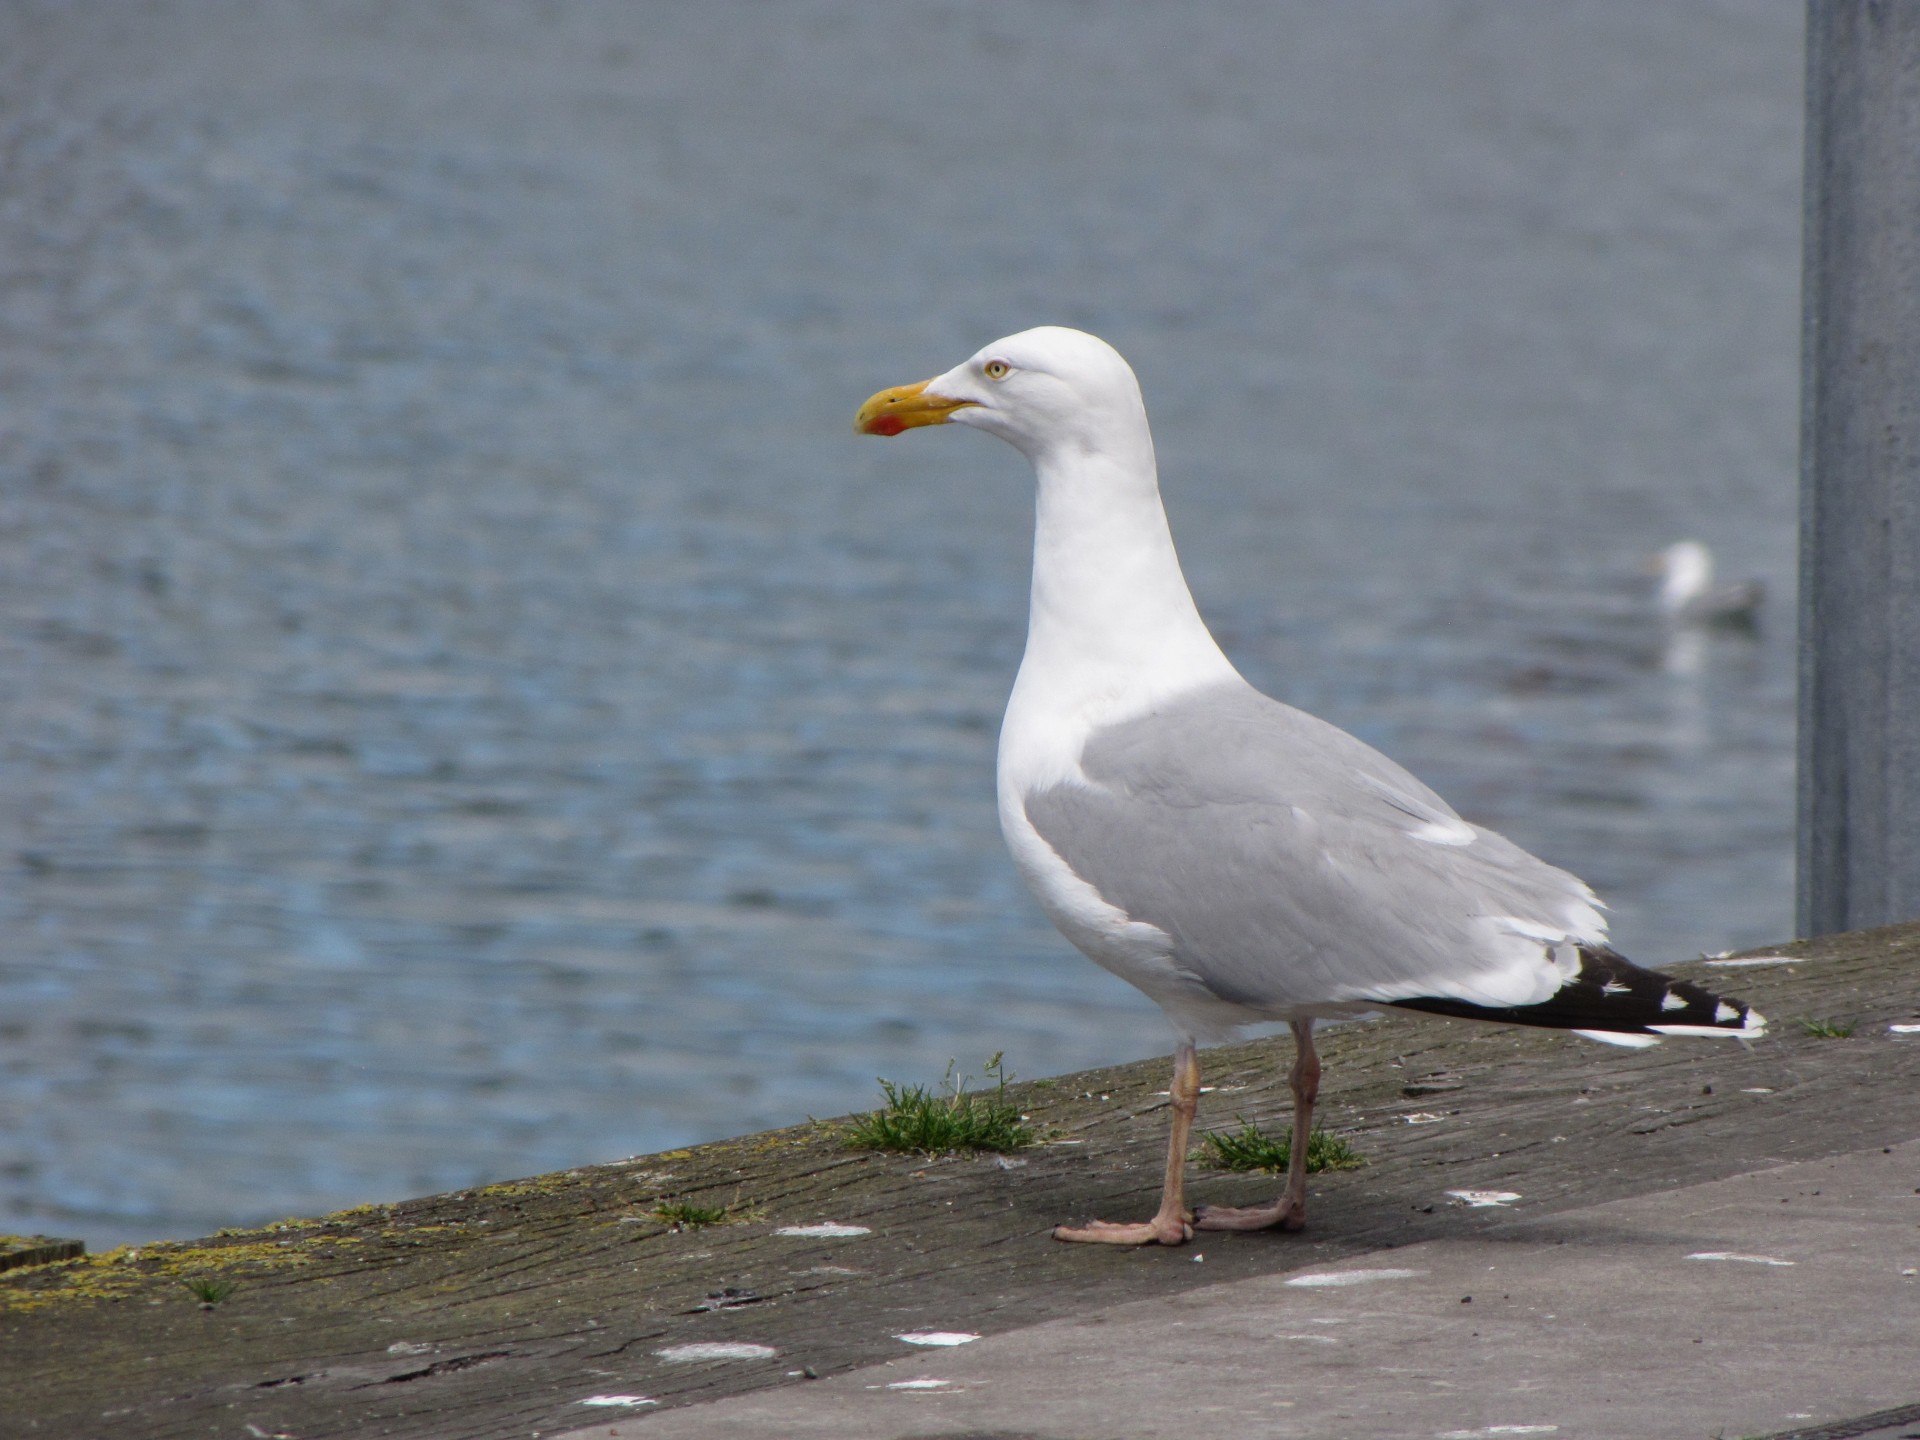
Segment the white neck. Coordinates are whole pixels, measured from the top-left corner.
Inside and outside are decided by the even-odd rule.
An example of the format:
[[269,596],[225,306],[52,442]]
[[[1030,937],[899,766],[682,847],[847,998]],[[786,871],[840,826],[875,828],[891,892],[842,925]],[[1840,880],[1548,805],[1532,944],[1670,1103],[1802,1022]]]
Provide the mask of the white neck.
[[1010,712],[1038,705],[1062,718],[1069,713],[1088,724],[1106,723],[1146,708],[1159,698],[1238,676],[1205,626],[1182,574],[1158,489],[1152,446],[1143,415],[1136,432],[1109,438],[1097,452],[1062,445],[1034,456],[1038,485],[1034,559],[1028,641]]

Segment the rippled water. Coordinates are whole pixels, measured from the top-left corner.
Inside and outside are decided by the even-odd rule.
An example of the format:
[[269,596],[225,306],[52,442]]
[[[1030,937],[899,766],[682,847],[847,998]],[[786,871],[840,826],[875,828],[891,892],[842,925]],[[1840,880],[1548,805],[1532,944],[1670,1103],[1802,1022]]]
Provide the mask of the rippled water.
[[[1799,139],[1799,7],[1588,3],[792,4],[21,4],[0,14],[0,1228],[81,1234],[97,1245],[467,1185],[861,1106],[877,1073],[922,1080],[1000,1049],[1029,1076],[1162,1050],[1152,1007],[1069,951],[1018,888],[991,816],[992,743],[1022,638],[1030,483],[1012,451],[958,432],[858,443],[848,420],[871,389],[935,373],[1000,333],[1049,320],[1100,330],[1135,360],[1156,422],[1170,509],[1200,604],[1251,679],[1387,748],[1459,805],[1603,888],[1625,947],[1650,959],[1778,938],[1790,927],[1791,613]],[[1774,587],[1761,635],[1673,647],[1651,616],[1642,557],[1689,534]]]

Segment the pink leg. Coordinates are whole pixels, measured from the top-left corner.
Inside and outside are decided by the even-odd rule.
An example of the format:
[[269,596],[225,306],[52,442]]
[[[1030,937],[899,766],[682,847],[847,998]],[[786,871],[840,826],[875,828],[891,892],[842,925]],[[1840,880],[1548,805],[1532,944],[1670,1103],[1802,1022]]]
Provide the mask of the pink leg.
[[1296,1060],[1290,1074],[1290,1087],[1295,1101],[1289,1170],[1285,1188],[1273,1205],[1258,1207],[1198,1207],[1193,1223],[1196,1230],[1255,1230],[1276,1227],[1291,1231],[1301,1230],[1305,1225],[1307,1154],[1321,1071],[1320,1062],[1312,1041],[1312,1020],[1293,1021],[1292,1029],[1296,1042]]
[[1194,1047],[1184,1042],[1176,1051],[1174,1072],[1169,1092],[1172,1111],[1171,1134],[1159,1210],[1151,1220],[1141,1223],[1094,1221],[1083,1227],[1058,1226],[1051,1232],[1056,1241],[1135,1245],[1155,1243],[1176,1246],[1192,1238],[1192,1214],[1184,1206],[1184,1167],[1200,1085],[1200,1072]]

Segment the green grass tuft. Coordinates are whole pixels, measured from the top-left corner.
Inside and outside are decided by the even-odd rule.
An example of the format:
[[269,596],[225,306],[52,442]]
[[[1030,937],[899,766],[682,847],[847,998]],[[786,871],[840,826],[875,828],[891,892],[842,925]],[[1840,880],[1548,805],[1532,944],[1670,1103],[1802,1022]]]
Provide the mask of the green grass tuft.
[[220,1303],[231,1296],[238,1288],[237,1281],[207,1277],[196,1277],[183,1280],[184,1285],[203,1306],[211,1307]]
[[970,1093],[965,1079],[956,1084],[951,1063],[938,1092],[928,1087],[898,1085],[883,1078],[879,1080],[887,1105],[853,1120],[844,1131],[845,1142],[850,1148],[922,1154],[931,1157],[964,1151],[1008,1152],[1036,1143],[1038,1136],[1004,1095],[1009,1078],[1002,1067],[1002,1055],[996,1054],[983,1067],[986,1077],[996,1084],[992,1092]]
[[[1291,1161],[1291,1137],[1269,1135],[1242,1118],[1239,1132],[1212,1132],[1201,1136],[1201,1146],[1190,1158],[1211,1168],[1240,1172],[1285,1173]],[[1367,1163],[1344,1139],[1321,1128],[1311,1133],[1307,1153],[1307,1169],[1309,1174],[1357,1168]]]
[[1853,1035],[1855,1027],[1852,1023],[1820,1018],[1803,1018],[1796,1022],[1806,1035],[1818,1038],[1840,1039],[1849,1038]]
[[653,1216],[677,1228],[689,1229],[724,1223],[732,1217],[732,1207],[712,1207],[689,1202],[661,1202],[652,1210]]

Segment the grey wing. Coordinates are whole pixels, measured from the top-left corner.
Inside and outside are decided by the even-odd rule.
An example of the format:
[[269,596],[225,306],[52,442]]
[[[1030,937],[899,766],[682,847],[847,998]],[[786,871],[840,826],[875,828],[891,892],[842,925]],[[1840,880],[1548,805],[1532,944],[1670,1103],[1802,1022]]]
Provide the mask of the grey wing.
[[1413,776],[1353,736],[1246,687],[1214,688],[1095,734],[1081,756],[1087,782],[1058,785],[1025,797],[1027,815],[1041,837],[1110,903],[1172,937],[1176,961],[1222,1000],[1260,1010],[1339,1002],[1449,996],[1483,1004],[1529,1004],[1549,996],[1578,964],[1570,945],[1603,938],[1606,926],[1586,885],[1491,832],[1470,825]]

